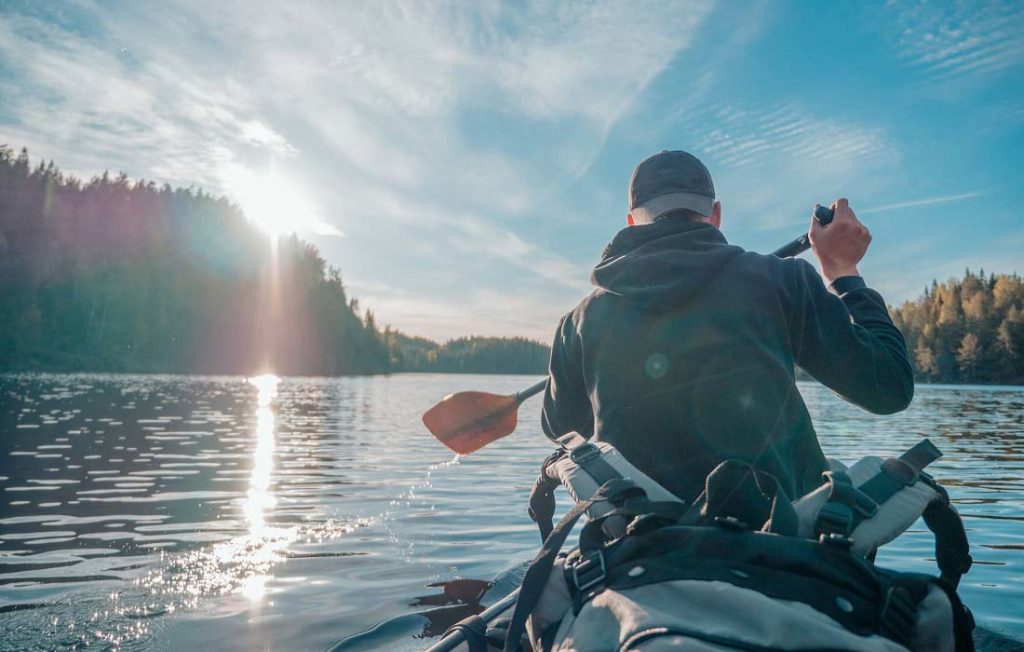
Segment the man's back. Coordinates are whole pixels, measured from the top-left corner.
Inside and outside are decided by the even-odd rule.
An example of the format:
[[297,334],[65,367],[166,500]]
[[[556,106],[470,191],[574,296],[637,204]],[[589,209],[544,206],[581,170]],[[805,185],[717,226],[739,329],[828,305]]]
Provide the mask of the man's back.
[[563,319],[554,343],[543,417],[544,429],[552,438],[574,430],[614,444],[629,460],[683,499],[695,499],[708,472],[724,459],[741,458],[776,476],[790,496],[798,496],[818,485],[826,464],[805,406],[795,384],[794,362],[849,400],[878,414],[902,410],[913,396],[913,379],[903,338],[889,319],[882,298],[855,276],[836,279],[831,295],[813,268],[806,262],[758,255],[727,244],[719,229],[707,222],[670,218],[622,230],[608,247],[592,279],[599,288]]

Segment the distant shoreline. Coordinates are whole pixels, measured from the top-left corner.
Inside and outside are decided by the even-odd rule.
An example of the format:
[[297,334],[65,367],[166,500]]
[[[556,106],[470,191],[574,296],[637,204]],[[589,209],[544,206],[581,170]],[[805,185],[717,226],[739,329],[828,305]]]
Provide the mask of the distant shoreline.
[[[245,379],[272,372],[264,371],[249,373],[219,372],[145,371],[107,371],[85,370],[35,369],[16,369],[14,370],[0,370],[0,376],[37,375],[100,376],[179,376],[185,378],[234,378]],[[347,378],[372,378],[407,375],[496,376],[508,376],[543,377],[547,371],[527,372],[437,371],[431,370],[394,370],[385,372],[337,374],[333,375],[313,374],[281,374],[279,378],[320,378],[324,379]],[[973,388],[1019,390],[1024,388],[1024,383],[938,383],[918,381],[914,384],[917,389],[940,389]],[[812,378],[797,378],[797,385],[822,385]]]

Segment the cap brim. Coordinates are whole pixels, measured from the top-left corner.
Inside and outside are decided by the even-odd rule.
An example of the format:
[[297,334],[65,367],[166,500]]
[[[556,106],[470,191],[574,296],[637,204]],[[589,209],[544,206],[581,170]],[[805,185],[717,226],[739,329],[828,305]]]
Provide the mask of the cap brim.
[[667,212],[675,210],[691,210],[705,216],[711,216],[715,199],[705,195],[693,193],[670,193],[653,198],[629,211],[635,223],[648,223]]

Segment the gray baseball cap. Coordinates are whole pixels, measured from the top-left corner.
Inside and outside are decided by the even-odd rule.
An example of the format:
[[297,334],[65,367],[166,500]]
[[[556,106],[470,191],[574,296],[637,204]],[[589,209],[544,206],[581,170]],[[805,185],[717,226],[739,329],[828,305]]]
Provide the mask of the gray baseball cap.
[[671,151],[665,150],[642,161],[633,172],[629,186],[629,209],[635,223],[649,223],[669,211],[687,209],[706,216],[711,214],[715,200],[714,186],[709,172],[701,161],[689,153],[677,150]]

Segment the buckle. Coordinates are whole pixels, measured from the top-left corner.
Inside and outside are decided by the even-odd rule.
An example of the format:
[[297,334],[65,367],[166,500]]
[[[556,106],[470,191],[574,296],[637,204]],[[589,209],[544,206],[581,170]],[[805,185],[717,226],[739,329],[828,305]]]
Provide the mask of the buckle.
[[912,466],[906,462],[898,458],[888,458],[883,463],[881,468],[884,473],[900,482],[905,486],[913,486],[917,481],[920,473]]
[[576,447],[570,451],[569,458],[574,462],[578,464],[582,464],[595,458],[600,456],[601,452],[599,448],[593,443],[587,442]]
[[571,573],[572,583],[578,592],[582,593],[602,583],[607,577],[605,560],[602,551],[598,550],[583,555],[572,567]]
[[848,535],[852,529],[853,523],[853,513],[850,507],[840,503],[832,502],[826,502],[821,508],[817,516],[815,523],[815,528],[819,533],[831,535],[832,534]]
[[853,485],[847,474],[842,473],[824,472],[824,477],[832,483],[828,501],[834,503],[836,502],[847,505],[864,518],[871,518],[877,513],[879,506],[877,502],[868,495]]
[[848,550],[852,547],[853,541],[848,537],[844,535],[836,533],[821,533],[818,540],[820,543],[834,547],[843,550]]

